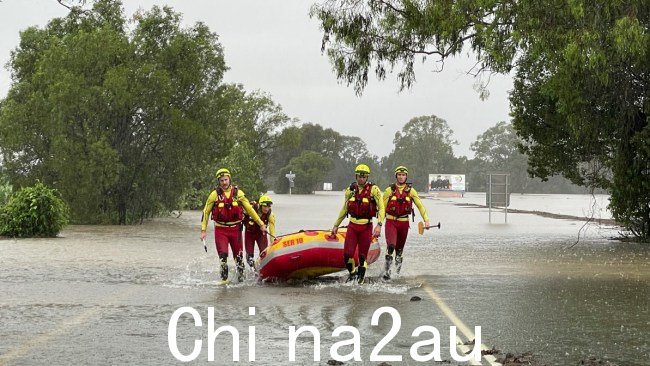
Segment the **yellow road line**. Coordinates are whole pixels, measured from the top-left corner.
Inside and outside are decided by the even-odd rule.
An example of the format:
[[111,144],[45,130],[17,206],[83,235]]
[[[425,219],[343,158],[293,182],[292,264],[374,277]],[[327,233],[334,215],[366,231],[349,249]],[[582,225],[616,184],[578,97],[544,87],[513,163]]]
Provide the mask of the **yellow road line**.
[[[436,292],[434,292],[430,285],[423,281],[424,285],[423,288],[435,303],[438,307],[467,339],[468,341],[475,340],[475,335],[455,314]],[[489,365],[496,366],[501,364],[497,362],[495,357],[492,355],[484,355],[483,358],[487,361]],[[464,345],[461,339],[457,336],[458,343],[461,343],[458,347],[464,352],[469,351],[469,348]],[[486,350],[491,349],[482,343],[480,346],[482,350]],[[479,363],[472,363],[472,365],[482,365]],[[472,360],[471,362],[476,362]]]

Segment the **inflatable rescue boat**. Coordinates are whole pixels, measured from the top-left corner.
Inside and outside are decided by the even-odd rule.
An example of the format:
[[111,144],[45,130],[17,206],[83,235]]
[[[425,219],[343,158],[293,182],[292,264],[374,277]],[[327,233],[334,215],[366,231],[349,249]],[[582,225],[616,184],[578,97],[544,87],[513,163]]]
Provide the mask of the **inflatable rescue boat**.
[[[345,269],[343,253],[346,229],[341,227],[336,236],[331,236],[330,231],[318,230],[306,230],[279,237],[261,253],[256,265],[260,278],[267,280],[307,279],[337,272]],[[366,261],[370,264],[376,261],[381,251],[378,241],[373,237]],[[356,265],[358,266],[358,250],[354,257]]]

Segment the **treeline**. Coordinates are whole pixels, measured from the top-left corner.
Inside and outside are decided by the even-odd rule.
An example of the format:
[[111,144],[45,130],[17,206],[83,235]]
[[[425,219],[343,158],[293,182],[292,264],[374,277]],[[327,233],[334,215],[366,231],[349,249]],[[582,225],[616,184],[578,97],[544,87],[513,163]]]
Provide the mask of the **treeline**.
[[417,189],[426,191],[430,173],[465,174],[468,182],[467,191],[486,191],[486,178],[489,173],[510,173],[510,191],[520,193],[586,193],[585,188],[573,184],[568,180],[559,176],[552,177],[547,181],[530,177],[527,171],[527,157],[518,150],[521,143],[511,124],[500,122],[477,137],[470,147],[476,156],[471,160],[464,156],[456,157],[453,152],[453,146],[457,143],[453,137],[453,132],[445,120],[433,115],[416,117],[407,122],[401,130],[395,134],[393,151],[386,157],[380,158],[370,153],[364,141],[357,137],[345,136],[331,129],[315,124],[306,124],[284,128],[277,136],[275,148],[270,150],[268,167],[282,167],[268,172],[264,185],[278,193],[289,193],[289,181],[285,176],[290,172],[295,174],[295,186],[292,192],[304,194],[323,189],[323,182],[332,183],[333,190],[341,190],[348,186],[353,179],[353,172],[355,165],[362,162],[371,166],[371,180],[383,187],[393,182],[393,171],[396,166],[405,165],[409,168],[411,181]]
[[98,0],[88,9],[73,8],[66,17],[53,19],[45,28],[32,27],[21,32],[19,45],[12,53],[9,65],[13,81],[7,97],[0,101],[0,145],[4,178],[15,188],[31,186],[38,181],[57,190],[70,208],[72,223],[135,223],[172,210],[201,208],[209,192],[215,185],[214,173],[218,167],[229,167],[236,183],[253,199],[269,189],[282,194],[290,189],[285,174],[296,173],[294,192],[307,194],[322,189],[323,182],[331,182],[334,190],[341,190],[351,182],[355,165],[362,161],[372,168],[372,180],[383,188],[392,181],[394,166],[407,165],[415,187],[425,189],[429,172],[468,174],[469,190],[484,190],[484,175],[488,172],[511,173],[514,192],[575,192],[576,188],[564,180],[554,182],[553,188],[526,177],[526,157],[517,150],[517,138],[508,124],[500,123],[480,136],[472,146],[476,158],[455,157],[453,133],[446,121],[433,115],[412,118],[395,134],[393,151],[385,158],[372,155],[361,138],[344,135],[319,125],[292,121],[270,97],[264,93],[246,91],[241,85],[224,83],[223,75],[228,69],[217,35],[200,22],[188,28],[180,26],[181,15],[167,7],[141,11],[129,18],[124,13],[120,1]]
[[201,23],[185,28],[180,25],[181,15],[167,7],[138,12],[129,20],[124,13],[120,1],[98,0],[88,9],[73,8],[66,17],[52,19],[45,28],[32,27],[21,32],[19,45],[12,53],[9,65],[13,82],[6,98],[0,102],[0,141],[4,173],[14,187],[33,185],[38,180],[58,190],[71,208],[73,223],[132,223],[203,200],[217,166],[228,165],[251,193],[260,192],[266,151],[272,147],[274,133],[289,120],[269,97],[261,93],[245,91],[241,86],[223,83],[223,74],[228,70],[218,36]]

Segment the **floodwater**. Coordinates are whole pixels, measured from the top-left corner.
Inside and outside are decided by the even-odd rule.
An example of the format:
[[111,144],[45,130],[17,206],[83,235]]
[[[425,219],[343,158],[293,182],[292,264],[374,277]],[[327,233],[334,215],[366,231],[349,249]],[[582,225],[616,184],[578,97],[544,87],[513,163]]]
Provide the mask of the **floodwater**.
[[[590,195],[586,194],[526,194],[512,193],[510,196],[510,204],[509,209],[532,211],[537,211],[556,214],[573,216],[578,217],[592,221],[597,221],[601,219],[612,219],[612,215],[608,208],[609,200],[609,195],[599,194]],[[487,205],[485,193],[469,192],[462,197],[454,198],[449,197],[439,199],[447,202],[460,203],[467,203],[483,205]]]
[[[240,363],[249,361],[250,327],[255,327],[255,362],[265,365],[289,364],[289,327],[313,326],[320,333],[320,362],[314,362],[312,338],[305,333],[297,339],[295,364],[327,364],[333,344],[351,339],[352,333],[332,334],[341,325],[359,329],[361,362],[345,362],[371,365],[370,355],[394,324],[389,314],[382,314],[377,325],[371,325],[372,314],[384,306],[396,309],[401,322],[398,333],[378,353],[403,357],[401,362],[387,361],[393,365],[433,364],[412,359],[410,349],[416,342],[432,338],[429,332],[413,338],[412,331],[421,326],[433,326],[440,332],[441,358],[452,364],[471,364],[453,361],[450,346],[450,326],[481,327],[482,345],[517,354],[529,351],[547,365],[574,365],[591,355],[622,365],[648,365],[650,361],[650,247],[610,240],[617,235],[616,228],[569,220],[554,219],[528,214],[508,213],[508,224],[503,223],[503,214],[494,212],[489,225],[487,209],[453,205],[463,199],[426,199],[425,203],[433,224],[441,221],[442,229],[431,229],[420,237],[412,224],[401,276],[389,282],[380,281],[383,258],[368,268],[368,283],[361,286],[344,283],[342,274],[302,283],[272,284],[257,282],[252,275],[242,283],[218,287],[218,263],[213,244],[206,254],[199,239],[199,212],[183,212],[181,216],[158,219],[136,227],[70,226],[56,239],[0,240],[0,365],[128,364],[153,365],[181,363],[171,354],[167,332],[173,312],[182,307],[192,307],[199,313],[203,326],[194,326],[194,319],[186,312],[177,323],[177,346],[181,354],[190,355],[197,339],[204,342],[194,363],[208,364],[208,307],[214,308],[214,327],[233,326],[239,333]],[[308,196],[273,195],[278,234],[303,229],[330,229],[343,201],[341,193],[331,192]],[[215,364],[233,364],[232,338],[225,332],[215,339]],[[563,212],[552,203],[568,201],[557,195],[536,196],[525,209],[537,210],[542,204]],[[590,200],[573,198],[572,211],[587,209]],[[351,345],[338,348],[341,356],[353,352]],[[430,353],[432,347],[420,347],[420,354]],[[459,331],[460,341],[468,341],[468,335]],[[255,307],[255,315],[249,315],[249,307]],[[417,295],[422,301],[409,301]]]

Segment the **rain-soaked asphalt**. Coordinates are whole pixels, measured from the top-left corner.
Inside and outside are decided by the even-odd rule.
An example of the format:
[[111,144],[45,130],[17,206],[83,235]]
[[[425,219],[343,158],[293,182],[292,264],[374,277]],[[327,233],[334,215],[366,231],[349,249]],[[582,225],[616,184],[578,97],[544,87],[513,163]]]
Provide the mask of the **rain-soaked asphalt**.
[[[379,354],[402,356],[402,362],[388,361],[393,365],[425,365],[413,359],[409,350],[416,342],[431,338],[431,332],[412,338],[414,328],[433,325],[440,333],[441,358],[452,364],[470,364],[454,361],[450,353],[450,326],[481,327],[483,345],[514,353],[532,352],[547,365],[574,365],[591,355],[622,365],[650,365],[650,249],[646,246],[608,240],[618,232],[608,228],[526,214],[508,214],[508,224],[503,224],[503,214],[493,213],[493,225],[488,224],[488,209],[453,205],[465,199],[424,200],[433,223],[442,222],[442,230],[431,230],[420,237],[412,227],[406,249],[402,276],[388,283],[379,280],[383,259],[369,267],[369,283],[362,286],[345,284],[335,275],[317,281],[289,284],[258,284],[252,277],[241,283],[219,288],[216,255],[213,245],[206,255],[198,238],[200,212],[191,212],[130,227],[70,226],[56,239],[0,240],[0,365],[134,364],[141,365],[177,364],[168,344],[168,328],[173,312],[182,307],[194,307],[203,321],[199,328],[187,313],[179,319],[176,337],[180,353],[190,355],[196,339],[203,340],[201,352],[193,363],[208,363],[208,307],[214,307],[215,327],[230,325],[240,334],[240,362],[249,362],[249,327],[255,327],[255,361],[262,365],[284,365],[289,363],[289,326],[314,326],[321,334],[320,364],[328,364],[332,344],[352,338],[348,331],[335,338],[331,334],[338,326],[353,326],[359,330],[361,364],[380,364],[369,361],[372,350],[389,332],[392,321],[388,314],[381,315],[378,326],[370,325],[374,311],[387,305],[397,310],[402,324],[397,335],[382,348]],[[320,193],[314,196],[274,196],[279,234],[304,229],[329,229],[342,203],[341,193]],[[513,204],[552,211],[558,202],[576,212],[587,209],[581,196],[513,196]],[[215,338],[215,364],[233,364],[232,339],[224,333]],[[314,364],[310,337],[298,338],[295,364]],[[484,196],[470,194],[466,202],[480,202]],[[345,345],[337,351],[343,356],[353,350]],[[431,347],[421,347],[420,354],[431,353]],[[468,334],[459,331],[460,340],[467,341]],[[255,315],[249,315],[249,307],[255,307]],[[415,295],[422,301],[409,301]]]

